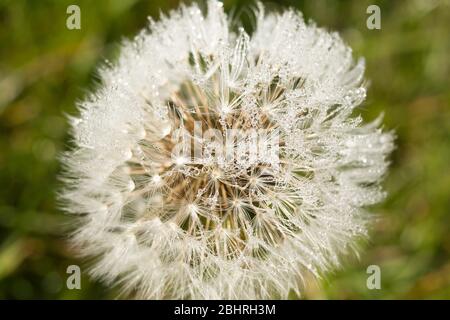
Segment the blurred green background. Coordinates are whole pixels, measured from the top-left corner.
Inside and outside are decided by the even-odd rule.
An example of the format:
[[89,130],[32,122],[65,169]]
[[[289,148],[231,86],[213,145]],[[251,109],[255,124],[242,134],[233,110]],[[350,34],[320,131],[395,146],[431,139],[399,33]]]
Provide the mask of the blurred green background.
[[[360,259],[348,259],[342,268],[318,283],[311,285],[305,294],[308,299],[416,299],[450,298],[450,95],[449,86],[450,64],[450,1],[411,0],[407,1],[362,1],[307,0],[303,1],[284,1],[271,7],[295,6],[319,25],[339,32],[354,50],[355,56],[365,56],[367,63],[366,77],[371,81],[367,101],[359,110],[368,121],[385,110],[385,127],[397,132],[397,147],[392,156],[392,167],[385,183],[389,196],[384,203],[373,209],[380,218],[374,226],[370,242],[366,243]],[[60,185],[56,178],[59,171],[58,154],[68,147],[68,127],[64,114],[76,112],[75,105],[95,83],[95,67],[106,58],[113,59],[117,55],[118,44],[123,37],[131,37],[147,24],[147,16],[158,17],[159,13],[178,6],[178,0],[48,1],[0,0],[0,299],[103,299],[116,297],[117,291],[103,286],[83,274],[81,291],[66,289],[66,266],[77,263],[83,269],[85,264],[74,257],[64,240],[68,219],[56,206],[56,193]],[[66,7],[76,3],[81,9],[81,30],[67,30],[66,25]],[[381,9],[381,30],[368,30],[366,26],[366,7],[376,3]],[[368,290],[366,286],[366,267],[373,264],[381,267],[381,290]],[[225,0],[225,9],[239,12],[251,1]]]

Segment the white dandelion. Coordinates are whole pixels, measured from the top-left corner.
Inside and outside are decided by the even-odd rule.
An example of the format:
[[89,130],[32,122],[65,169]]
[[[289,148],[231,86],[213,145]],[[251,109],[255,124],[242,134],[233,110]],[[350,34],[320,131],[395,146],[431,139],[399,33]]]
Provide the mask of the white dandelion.
[[[80,116],[72,119],[74,148],[64,156],[66,187],[62,194],[66,210],[80,218],[72,239],[82,255],[96,258],[91,274],[109,284],[120,284],[124,292],[139,298],[159,299],[163,298],[228,299],[286,298],[290,292],[302,294],[306,274],[320,276],[339,265],[341,256],[355,249],[355,239],[365,235],[370,215],[365,209],[385,197],[379,183],[388,166],[386,158],[393,147],[393,135],[379,129],[381,119],[365,125],[354,111],[364,100],[366,92],[363,81],[364,60],[353,61],[351,52],[338,35],[304,22],[299,12],[288,10],[283,13],[265,13],[262,5],[257,5],[255,30],[250,34],[229,21],[220,2],[210,0],[205,14],[197,5],[184,6],[150,25],[131,41],[124,43],[118,61],[100,69],[101,87],[79,105]],[[193,134],[197,125],[204,132],[209,129],[225,141],[229,129],[270,133],[255,140],[240,136],[230,145],[238,147],[277,142],[277,154],[251,156],[252,152],[238,151],[238,155],[242,160],[222,156],[212,141],[207,142]],[[173,153],[179,143],[180,132],[188,132],[197,147],[189,153]],[[269,134],[276,133],[276,140]]]

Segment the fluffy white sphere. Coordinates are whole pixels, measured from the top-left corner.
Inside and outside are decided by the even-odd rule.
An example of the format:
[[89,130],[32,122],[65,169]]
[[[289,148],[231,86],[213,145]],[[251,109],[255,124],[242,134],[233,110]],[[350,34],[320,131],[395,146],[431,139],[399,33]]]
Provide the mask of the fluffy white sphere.
[[[226,299],[286,298],[291,290],[301,294],[305,273],[319,276],[339,264],[339,257],[353,248],[356,237],[365,236],[369,215],[365,208],[380,201],[384,195],[378,183],[388,167],[386,159],[393,147],[393,135],[379,130],[380,120],[365,125],[353,110],[366,98],[363,81],[364,61],[354,62],[351,51],[336,33],[331,33],[303,21],[300,13],[290,10],[283,13],[265,13],[261,4],[256,11],[256,27],[251,35],[231,24],[224,12],[220,2],[210,0],[205,14],[195,5],[181,8],[153,22],[132,41],[124,43],[118,61],[100,70],[102,87],[79,105],[80,117],[72,119],[75,148],[64,156],[66,187],[62,194],[66,210],[78,216],[79,224],[71,239],[82,254],[98,258],[90,273],[110,283],[120,283],[124,290],[140,298],[203,298]],[[194,135],[195,128],[215,133],[215,138],[226,140],[228,129],[259,133],[256,141],[253,136],[238,137],[231,147],[239,148],[238,159],[221,156],[214,141]],[[181,132],[188,132],[197,146],[195,158],[185,153],[173,154]],[[252,155],[245,147],[275,142],[277,153]]]

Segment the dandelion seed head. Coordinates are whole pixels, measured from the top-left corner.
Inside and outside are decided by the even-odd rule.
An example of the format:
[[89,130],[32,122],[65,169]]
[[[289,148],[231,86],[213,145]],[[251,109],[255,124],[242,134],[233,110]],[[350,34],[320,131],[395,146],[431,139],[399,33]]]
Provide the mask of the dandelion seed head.
[[[302,294],[307,273],[318,277],[340,265],[340,257],[355,249],[355,239],[366,236],[370,215],[366,208],[382,200],[385,195],[379,184],[388,166],[387,158],[393,147],[393,135],[380,130],[381,118],[367,124],[353,111],[364,101],[366,94],[363,80],[364,60],[354,60],[350,49],[338,35],[304,22],[300,12],[266,13],[261,3],[255,11],[256,26],[252,34],[235,27],[224,13],[221,2],[210,0],[204,13],[197,5],[183,6],[150,25],[133,39],[124,43],[118,60],[100,69],[102,86],[79,104],[80,116],[71,121],[75,148],[64,156],[66,187],[62,194],[66,211],[79,216],[80,224],[71,237],[81,254],[98,258],[90,274],[111,284],[120,283],[124,291],[140,298],[250,299],[265,298],[286,298],[291,291]],[[178,143],[187,134],[192,148],[187,155]],[[221,148],[223,141],[231,142],[234,157],[229,157]],[[276,153],[261,152],[268,145],[276,146]],[[250,133],[246,135],[229,136],[234,129]],[[196,131],[206,133],[198,138]]]

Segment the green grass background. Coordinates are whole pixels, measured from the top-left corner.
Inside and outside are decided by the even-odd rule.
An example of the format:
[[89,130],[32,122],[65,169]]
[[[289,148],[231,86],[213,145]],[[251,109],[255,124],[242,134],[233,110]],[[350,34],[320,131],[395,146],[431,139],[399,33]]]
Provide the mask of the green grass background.
[[[449,85],[450,63],[450,2],[445,0],[365,1],[306,0],[302,1],[284,1],[271,7],[294,6],[302,11],[307,19],[313,19],[320,25],[339,32],[354,50],[355,56],[365,56],[367,63],[366,77],[371,82],[367,100],[359,109],[366,119],[374,119],[381,111],[385,111],[385,128],[395,130],[397,134],[397,147],[393,154],[390,173],[384,184],[389,194],[385,202],[373,209],[380,217],[373,227],[371,240],[365,244],[360,259],[348,259],[341,270],[337,270],[318,283],[312,284],[305,293],[305,299],[375,299],[450,298],[450,98]],[[65,227],[69,220],[56,207],[55,194],[60,186],[56,177],[60,169],[57,155],[68,147],[67,123],[64,114],[76,112],[75,101],[82,98],[87,90],[94,87],[95,67],[106,58],[113,59],[117,54],[118,44],[123,37],[131,37],[146,25],[148,15],[158,18],[159,12],[178,7],[178,0],[150,0],[48,1],[0,0],[0,298],[5,299],[75,299],[114,298],[118,291],[91,280],[83,273],[81,290],[66,289],[66,266],[73,264],[85,267],[83,261],[77,260],[64,241]],[[366,267],[373,264],[381,266],[382,290],[368,290],[366,286]],[[81,7],[81,30],[67,30],[66,25],[66,7],[75,3]],[[366,7],[376,3],[381,9],[381,30],[368,30],[366,26]],[[225,9],[240,12],[241,8],[254,2],[225,0]]]

